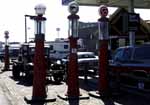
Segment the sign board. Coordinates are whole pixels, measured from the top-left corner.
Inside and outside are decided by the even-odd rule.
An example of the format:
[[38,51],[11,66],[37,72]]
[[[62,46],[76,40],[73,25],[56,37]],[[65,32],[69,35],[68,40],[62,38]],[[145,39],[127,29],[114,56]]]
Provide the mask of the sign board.
[[140,19],[139,14],[133,13],[128,13],[128,30],[131,31],[137,31],[140,23]]
[[67,5],[71,2],[75,0],[62,0],[62,5]]

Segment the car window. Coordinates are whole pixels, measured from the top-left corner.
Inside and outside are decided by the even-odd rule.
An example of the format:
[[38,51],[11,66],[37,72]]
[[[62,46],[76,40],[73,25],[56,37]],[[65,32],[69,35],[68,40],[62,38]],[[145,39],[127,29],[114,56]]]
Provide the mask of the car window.
[[84,56],[82,55],[78,55],[78,59],[84,58]]
[[126,61],[130,60],[132,53],[131,49],[129,48],[127,49],[125,49],[123,55],[123,60]]
[[113,55],[113,60],[116,61],[127,61],[131,59],[132,51],[132,49],[130,48],[120,48],[122,49],[117,49]]
[[113,57],[114,61],[116,61],[121,60],[123,54],[123,50],[122,49],[118,49],[114,52]]
[[150,47],[148,47],[144,46],[146,47],[136,48],[135,50],[134,57],[132,58],[137,59],[150,59]]
[[89,55],[88,54],[88,58],[95,58],[95,55],[91,55],[93,54]]

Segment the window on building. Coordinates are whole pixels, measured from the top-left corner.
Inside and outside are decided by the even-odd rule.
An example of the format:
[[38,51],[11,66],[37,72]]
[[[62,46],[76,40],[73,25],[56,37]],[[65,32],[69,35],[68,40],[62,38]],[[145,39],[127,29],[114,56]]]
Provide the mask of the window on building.
[[50,50],[53,50],[54,49],[53,45],[50,45]]
[[68,45],[64,45],[64,49],[68,49]]

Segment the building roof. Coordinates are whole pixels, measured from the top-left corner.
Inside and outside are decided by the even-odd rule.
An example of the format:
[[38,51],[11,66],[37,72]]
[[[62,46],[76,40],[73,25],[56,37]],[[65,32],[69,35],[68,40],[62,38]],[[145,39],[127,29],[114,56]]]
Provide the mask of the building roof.
[[[116,35],[123,36],[128,36],[128,32],[127,28],[126,30],[123,29],[123,25],[120,25],[124,23],[122,21],[124,17],[123,13],[124,14],[126,13],[127,15],[128,11],[126,9],[122,8],[118,8],[109,18],[110,23],[111,25],[110,32],[112,36]],[[140,36],[140,39],[142,35],[144,39],[144,37],[150,37],[150,28],[148,24],[142,19],[140,17],[140,22],[138,30],[137,29],[136,35],[137,37]]]
[[[121,24],[123,24],[122,19],[123,21],[123,15],[124,13],[128,13],[128,11],[126,9],[122,8],[118,8],[109,18],[110,25],[109,34],[110,32],[110,37],[115,38],[121,37],[122,38],[128,38],[128,33],[129,35],[128,31],[123,29],[123,25]],[[90,23],[86,23],[80,22],[79,31],[79,37],[86,38],[97,38],[98,36],[98,27],[97,22],[93,23],[94,22]],[[150,36],[150,24],[147,24],[147,22],[140,18],[140,23],[138,31],[136,33],[136,38],[138,39],[149,38]]]

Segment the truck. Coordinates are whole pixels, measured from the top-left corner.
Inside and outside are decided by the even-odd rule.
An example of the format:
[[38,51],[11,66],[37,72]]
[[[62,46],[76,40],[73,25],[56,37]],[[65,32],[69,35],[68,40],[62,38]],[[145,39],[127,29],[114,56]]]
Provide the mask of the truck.
[[[50,57],[51,59],[60,60],[66,58],[67,55],[69,55],[70,47],[69,39],[67,38],[68,39],[62,38],[56,38],[56,40],[55,41],[51,41],[49,42],[50,48]],[[83,40],[82,39],[78,39],[77,43],[78,49],[78,51],[85,51],[84,45],[83,44]]]
[[67,40],[59,40],[61,39],[53,41],[52,40],[49,44],[50,46],[50,57],[51,59],[55,59],[56,60],[65,58],[69,53],[70,48],[69,41]]
[[[18,59],[11,61],[13,62],[12,69],[12,74],[14,79],[20,79],[21,76],[25,77],[26,80],[31,81],[32,81],[33,75],[34,62],[33,62],[35,50],[35,43],[26,43],[22,44],[19,52]],[[47,77],[53,78],[54,81],[58,83],[59,83],[63,80],[64,72],[63,65],[60,64],[54,61],[51,61],[50,56],[49,58],[49,53],[50,49],[48,44],[45,44],[44,47],[45,52],[45,56],[47,68]]]
[[[129,91],[135,93],[140,93],[140,94],[144,93],[149,94],[150,92],[150,55],[150,45],[148,44],[144,44],[142,45],[130,46],[126,46],[118,48],[114,53],[110,62],[108,71],[110,83],[116,84],[112,86],[117,87],[123,90]],[[118,88],[117,90],[119,90]]]

